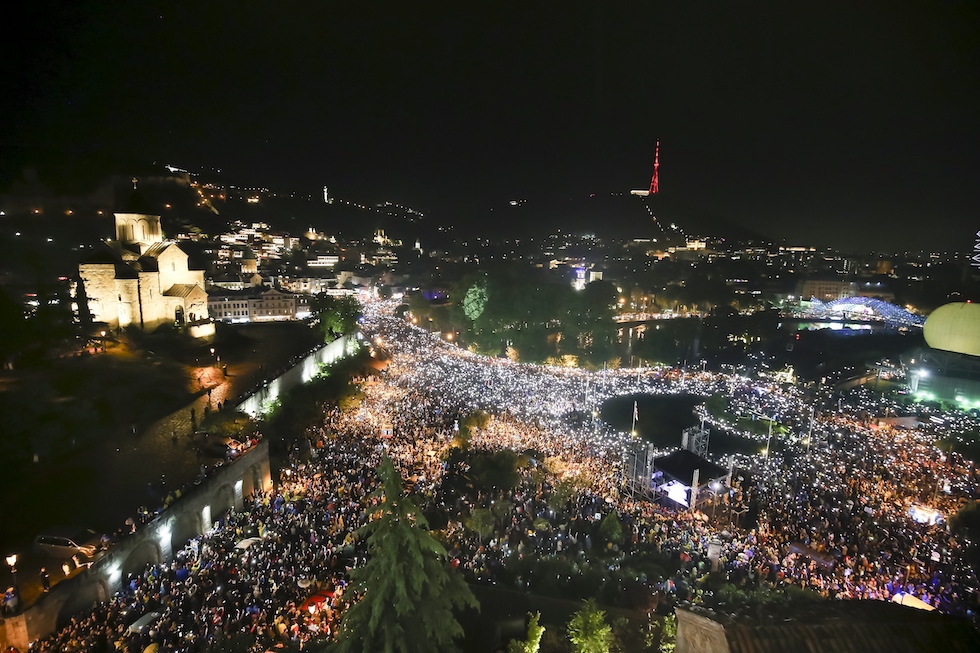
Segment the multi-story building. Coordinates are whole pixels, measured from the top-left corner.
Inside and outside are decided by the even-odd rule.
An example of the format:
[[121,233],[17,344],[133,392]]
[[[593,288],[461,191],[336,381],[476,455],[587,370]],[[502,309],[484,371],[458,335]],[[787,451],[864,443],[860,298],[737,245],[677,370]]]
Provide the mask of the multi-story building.
[[800,288],[798,294],[801,299],[807,300],[815,298],[823,302],[827,302],[854,296],[851,280],[835,278],[810,278],[803,280],[800,284]]
[[300,294],[313,295],[324,293],[336,288],[337,283],[337,279],[335,275],[331,274],[328,276],[311,276],[293,277],[281,276],[276,278],[276,282],[277,286],[287,291]]
[[800,282],[798,294],[801,300],[808,300],[814,298],[824,302],[828,302],[849,297],[871,297],[887,301],[894,301],[894,293],[879,281],[856,281],[851,279],[829,278],[809,278]]
[[233,323],[277,321],[303,319],[310,315],[309,296],[286,293],[276,289],[258,287],[237,291],[213,291],[208,297],[208,308],[214,320]]

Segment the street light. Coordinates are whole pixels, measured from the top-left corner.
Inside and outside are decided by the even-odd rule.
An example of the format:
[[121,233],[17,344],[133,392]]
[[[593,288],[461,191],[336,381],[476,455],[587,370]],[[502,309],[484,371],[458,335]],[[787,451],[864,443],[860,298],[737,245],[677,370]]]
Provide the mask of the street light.
[[722,484],[717,481],[711,481],[710,488],[712,492],[712,511],[711,515],[712,521],[715,517],[715,513],[719,495],[719,491],[722,487]]
[[101,332],[101,337],[102,351],[105,352],[105,339],[106,333],[103,329]]
[[6,564],[10,567],[10,569],[13,579],[13,583],[15,594],[19,594],[19,589],[17,579],[17,572],[16,565],[18,558],[17,554],[11,554],[5,557]]
[[769,421],[769,426],[768,430],[767,443],[764,452],[765,456],[764,457],[765,462],[768,463],[770,451],[772,432],[774,418],[769,416],[764,415],[760,413],[752,413],[758,416]]

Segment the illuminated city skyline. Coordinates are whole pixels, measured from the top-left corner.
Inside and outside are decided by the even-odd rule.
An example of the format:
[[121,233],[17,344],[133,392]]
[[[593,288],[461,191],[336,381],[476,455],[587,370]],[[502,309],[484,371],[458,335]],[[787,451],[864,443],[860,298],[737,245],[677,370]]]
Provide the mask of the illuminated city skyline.
[[46,183],[69,184],[87,171],[128,169],[136,161],[163,160],[218,168],[255,183],[317,189],[327,185],[340,196],[391,199],[422,210],[448,224],[484,220],[520,224],[498,212],[515,198],[525,198],[540,218],[560,220],[567,200],[646,187],[657,140],[661,141],[660,194],[669,211],[714,215],[777,240],[799,243],[968,250],[973,244],[978,143],[977,18],[974,7],[892,2],[886,10],[840,3],[809,8],[769,2],[709,8],[634,2],[612,7],[597,3],[509,8],[324,7],[277,13],[255,6],[213,4],[192,12],[160,3],[105,7],[93,2],[25,8],[3,47],[10,92],[4,94],[0,188],[6,188],[32,164]]

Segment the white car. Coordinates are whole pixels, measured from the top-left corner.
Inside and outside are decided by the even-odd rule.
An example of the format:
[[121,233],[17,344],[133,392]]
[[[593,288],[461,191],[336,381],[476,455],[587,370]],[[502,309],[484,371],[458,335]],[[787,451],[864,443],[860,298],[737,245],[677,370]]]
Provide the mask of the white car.
[[36,537],[34,543],[34,549],[38,552],[53,558],[68,559],[78,555],[80,559],[92,560],[100,549],[101,537],[91,529],[85,529],[72,535],[56,534],[41,534]]

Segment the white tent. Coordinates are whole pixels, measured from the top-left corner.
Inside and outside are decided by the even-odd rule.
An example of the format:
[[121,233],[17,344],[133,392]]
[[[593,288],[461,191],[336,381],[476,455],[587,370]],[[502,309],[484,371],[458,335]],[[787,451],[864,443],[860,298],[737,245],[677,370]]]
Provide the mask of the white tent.
[[935,610],[935,608],[911,594],[904,593],[900,593],[892,596],[892,602],[907,606],[929,611]]

